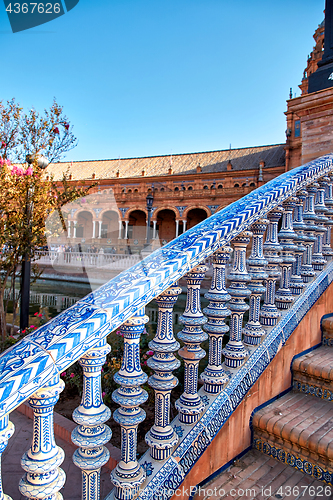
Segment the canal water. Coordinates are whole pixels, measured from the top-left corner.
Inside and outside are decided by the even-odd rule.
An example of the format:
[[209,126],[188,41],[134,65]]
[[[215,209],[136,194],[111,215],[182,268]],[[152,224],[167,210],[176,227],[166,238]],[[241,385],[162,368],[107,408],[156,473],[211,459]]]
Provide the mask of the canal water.
[[[91,292],[91,288],[89,284],[81,283],[42,279],[38,279],[31,287],[31,306],[34,310],[38,307],[42,309],[47,308],[50,316],[53,317],[60,313]],[[184,313],[186,302],[186,294],[182,292],[179,296],[174,308],[173,317],[174,330],[177,332],[183,327],[179,322],[179,316]],[[158,307],[154,299],[146,307],[146,313],[150,320],[146,327],[149,334],[155,334],[158,315]],[[204,297],[202,293],[201,298],[202,309],[208,305],[208,301]]]

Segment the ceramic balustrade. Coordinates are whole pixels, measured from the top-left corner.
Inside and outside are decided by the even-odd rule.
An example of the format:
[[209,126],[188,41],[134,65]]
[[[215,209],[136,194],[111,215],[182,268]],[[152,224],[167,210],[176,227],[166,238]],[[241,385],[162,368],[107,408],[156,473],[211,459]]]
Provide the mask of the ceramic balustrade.
[[59,467],[63,462],[65,455],[63,450],[55,444],[53,421],[53,410],[55,405],[59,398],[59,394],[63,390],[65,385],[63,381],[59,379],[59,376],[55,376],[48,385],[37,390],[29,399],[29,403],[33,411],[34,418],[33,423],[33,434],[31,448],[22,456],[21,465],[25,473],[19,483],[19,489],[22,495],[32,500],[61,500],[64,498],[59,491],[63,487],[66,477],[64,471]]
[[148,360],[147,364],[155,372],[153,376],[149,377],[148,382],[155,392],[155,421],[154,425],[146,435],[146,441],[150,448],[151,457],[157,460],[164,460],[169,457],[173,448],[178,442],[179,438],[170,424],[170,417],[171,391],[178,385],[178,379],[171,373],[180,366],[180,361],[172,354],[180,348],[179,343],[175,340],[173,332],[173,308],[182,290],[179,286],[174,285],[155,299],[159,308],[157,328],[156,334],[154,338],[149,344],[149,348],[154,351],[154,355]]
[[303,233],[306,227],[303,218],[303,207],[305,198],[307,193],[304,190],[299,192],[295,200],[296,205],[294,209],[293,227],[296,235],[294,242],[297,248],[294,253],[296,259],[292,267],[290,283],[290,288],[293,294],[297,295],[301,294],[304,289],[305,284],[301,275],[301,271],[303,256],[306,249],[305,243],[309,241],[309,238]]
[[104,424],[111,418],[111,412],[109,408],[103,404],[102,398],[101,381],[101,371],[107,355],[111,349],[104,338],[100,343],[81,358],[79,362],[83,371],[83,391],[80,406],[73,413],[73,419],[78,425],[72,433],[72,442],[79,447],[75,452],[73,456],[73,463],[82,470],[82,500],[99,500],[100,496],[100,475],[101,467],[106,464],[109,459],[110,453],[104,445],[110,441],[112,434],[111,429]]
[[268,275],[265,269],[268,263],[263,254],[263,244],[264,234],[269,223],[269,219],[261,219],[251,226],[251,231],[253,235],[252,240],[252,249],[250,257],[247,261],[249,272],[252,280],[247,285],[251,292],[249,303],[249,320],[243,330],[243,341],[246,346],[255,346],[260,344],[261,337],[267,333],[260,322],[260,302],[263,294],[265,293],[266,289],[262,282],[267,279]]
[[245,231],[232,240],[234,248],[234,256],[233,267],[228,277],[230,284],[228,291],[231,297],[229,303],[229,307],[231,312],[230,327],[230,335],[229,340],[223,351],[225,366],[229,369],[235,369],[240,367],[247,356],[247,352],[242,341],[242,326],[244,313],[250,308],[244,301],[252,294],[247,285],[251,278],[247,271],[246,264],[246,249],[252,235],[251,231]]
[[313,184],[306,188],[307,195],[305,199],[305,204],[303,214],[303,218],[305,225],[304,232],[307,237],[307,241],[304,242],[306,249],[303,255],[303,260],[301,270],[301,275],[305,283],[309,282],[314,278],[316,274],[313,267],[312,262],[312,258],[313,248],[315,243],[317,239],[316,235],[317,225],[317,216],[314,210],[314,199],[317,191],[317,187]]
[[[316,277],[315,288],[309,283],[316,273],[312,270],[311,251],[318,225],[318,234],[324,235],[324,214],[331,218],[332,196],[332,178],[319,180],[330,174],[333,164],[333,154],[284,174],[252,192],[244,198],[212,216],[121,274],[15,345],[0,356],[0,456],[14,430],[8,419],[8,414],[28,397],[34,413],[32,446],[21,459],[25,474],[20,484],[21,493],[31,499],[60,500],[65,477],[60,467],[64,454],[55,442],[53,431],[53,408],[63,387],[58,375],[79,359],[83,370],[83,393],[81,402],[73,416],[78,425],[73,434],[73,440],[79,447],[74,456],[74,462],[81,468],[83,481],[82,500],[97,500],[99,496],[99,472],[109,456],[105,446],[112,433],[105,424],[111,412],[104,406],[101,395],[101,368],[109,349],[105,339],[110,331],[120,327],[124,340],[124,354],[121,367],[114,377],[119,387],[113,394],[113,401],[120,405],[112,417],[121,427],[121,460],[110,475],[115,487],[106,500],[131,500],[138,495],[138,488],[144,488],[143,498],[154,500],[158,498],[158,488],[171,484],[174,489],[211,441],[229,416],[228,411],[218,412],[221,401],[232,401],[235,408],[241,401],[244,393],[242,384],[254,383],[268,364],[267,353],[272,358],[318,294],[317,280],[321,291],[333,280],[333,270],[323,271],[323,279]],[[146,436],[150,450],[141,459],[137,459],[137,428],[146,416],[141,406],[149,396],[141,387],[148,379],[140,365],[140,338],[148,319],[144,313],[144,306],[156,298],[159,307],[158,326],[155,338],[148,344],[154,352],[147,365],[155,372],[148,380],[155,394],[155,423]],[[181,289],[173,283],[186,276],[188,292],[185,311],[180,319],[184,326],[178,337],[184,344],[179,353],[184,362],[184,392],[175,404],[180,414],[170,423],[170,396],[178,381],[172,372],[180,365],[174,354],[179,345],[172,334],[172,309]],[[213,278],[207,297],[210,304],[204,309],[208,322],[201,311],[200,289],[207,267],[199,264],[209,257],[213,260]],[[205,353],[200,344],[209,337],[208,365],[200,377],[205,386],[198,390],[198,366]],[[297,286],[300,274],[307,285],[297,297],[292,278],[290,291],[290,270],[293,263]],[[225,286],[226,267],[230,254],[230,241],[234,248],[233,266],[229,274],[229,288]],[[304,295],[304,306],[297,309],[297,323],[292,309],[285,311],[294,300],[301,301]],[[230,316],[229,341],[222,351],[222,339],[228,328],[225,321]],[[253,231],[252,250],[246,269],[246,249],[252,235],[248,228]],[[282,268],[282,276],[276,304],[273,291]],[[277,227],[282,212],[283,217],[279,243]],[[249,320],[243,329],[243,316],[249,308]],[[283,340],[277,321],[281,314],[283,325]],[[0,480],[0,498],[11,500],[2,491]],[[260,312],[260,297],[264,292],[265,300]],[[328,211],[324,209],[323,196],[325,192]],[[302,203],[305,198],[305,204],[302,223]],[[199,436],[207,428],[204,440]],[[255,349],[260,342],[265,349]],[[292,214],[296,206],[293,229]],[[300,242],[307,248],[303,254]],[[263,237],[268,222],[265,243]],[[317,188],[319,193],[314,205]],[[193,450],[200,450],[196,456]]]
[[7,446],[9,440],[13,434],[15,429],[13,423],[9,421],[9,416],[7,415],[0,419],[0,500],[13,500],[10,496],[5,494],[3,490],[2,483],[1,465],[2,455]]
[[327,262],[323,255],[322,251],[323,241],[324,236],[327,231],[325,225],[328,219],[325,215],[328,209],[325,205],[325,192],[327,185],[326,181],[327,177],[326,177],[317,182],[317,192],[315,204],[315,212],[317,216],[317,224],[316,235],[317,237],[314,245],[312,259],[312,264],[315,271],[321,271]]
[[201,378],[204,383],[204,388],[207,393],[216,394],[220,392],[229,379],[222,367],[222,345],[224,334],[228,332],[230,328],[225,324],[225,319],[231,316],[231,310],[225,305],[231,298],[226,289],[226,266],[229,260],[232,249],[231,247],[222,247],[216,251],[212,259],[213,271],[213,275],[210,290],[204,296],[209,300],[209,304],[203,311],[208,320],[204,327],[209,337],[209,357],[208,364],[201,376]]
[[324,235],[322,251],[323,255],[326,259],[331,259],[333,255],[333,250],[331,247],[331,231],[333,223],[333,176],[328,174],[327,179],[327,183],[325,195],[325,205],[327,208],[326,216],[328,219],[325,224],[327,230]]
[[267,260],[267,277],[265,281],[266,291],[265,290],[264,302],[260,312],[260,321],[263,326],[275,326],[281,314],[275,304],[275,296],[276,282],[281,276],[281,272],[280,265],[282,261],[282,257],[280,255],[282,249],[278,239],[278,223],[283,214],[283,210],[281,207],[277,207],[267,214],[267,218],[269,222],[266,233],[266,238],[263,247],[265,259]]
[[293,243],[297,238],[297,236],[293,229],[293,210],[296,205],[296,199],[293,197],[283,202],[282,206],[284,210],[282,217],[282,224],[281,229],[278,234],[281,246],[282,262],[280,263],[281,275],[280,286],[276,293],[275,301],[278,309],[289,309],[294,301],[292,292],[290,289],[290,282],[292,265],[296,262],[294,255],[295,251],[297,251],[297,246]]
[[141,308],[134,316],[129,319],[121,326],[121,330],[124,340],[124,351],[122,365],[119,371],[115,375],[113,380],[121,386],[111,394],[113,401],[121,406],[115,411],[113,415],[114,420],[121,426],[121,459],[111,474],[111,479],[115,486],[115,498],[119,500],[132,500],[139,488],[146,478],[146,474],[144,470],[137,461],[137,429],[139,424],[145,419],[146,415],[144,410],[139,405],[145,402],[148,398],[147,392],[141,388],[141,384],[145,383],[148,377],[142,370],[140,362],[140,337],[144,330],[144,325],[148,321],[148,317],[144,313],[144,308]]
[[192,424],[198,421],[205,407],[198,393],[198,370],[200,361],[207,353],[200,347],[200,343],[208,339],[208,335],[202,330],[202,326],[207,322],[207,318],[202,314],[200,300],[200,286],[208,267],[204,265],[199,265],[186,275],[187,289],[187,298],[185,312],[179,319],[180,323],[184,324],[184,328],[178,334],[178,339],[184,342],[184,346],[177,352],[184,361],[184,392],[176,402],[175,405],[179,413],[179,421],[186,424]]

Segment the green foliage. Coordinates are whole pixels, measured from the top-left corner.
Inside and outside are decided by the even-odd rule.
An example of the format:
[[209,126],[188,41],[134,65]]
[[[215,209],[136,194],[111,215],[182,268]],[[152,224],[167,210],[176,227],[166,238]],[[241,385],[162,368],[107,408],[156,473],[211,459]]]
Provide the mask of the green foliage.
[[[6,103],[0,102],[0,214],[0,327],[2,342],[6,337],[6,308],[4,304],[4,291],[9,282],[14,290],[15,278],[19,276],[21,259],[25,256],[34,261],[37,252],[47,244],[45,222],[53,214],[57,214],[52,225],[48,225],[48,231],[58,232],[59,228],[66,230],[66,221],[61,210],[63,206],[87,194],[93,185],[86,188],[78,188],[68,182],[69,176],[68,172],[64,173],[62,182],[56,182],[43,172],[49,163],[59,161],[64,153],[75,147],[77,142],[67,118],[63,112],[63,108],[54,101],[51,107],[42,114],[33,109],[25,113],[14,99]],[[16,303],[12,307],[16,311]]]

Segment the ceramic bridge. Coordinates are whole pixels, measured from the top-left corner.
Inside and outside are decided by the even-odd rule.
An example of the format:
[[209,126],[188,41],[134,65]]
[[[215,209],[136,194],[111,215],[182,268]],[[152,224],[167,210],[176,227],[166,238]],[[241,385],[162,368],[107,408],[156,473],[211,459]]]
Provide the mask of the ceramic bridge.
[[[63,498],[60,492],[66,477],[60,466],[65,454],[56,444],[53,428],[53,408],[65,384],[59,375],[78,360],[83,368],[83,393],[81,403],[72,416],[77,425],[72,434],[72,441],[78,447],[72,459],[82,471],[82,500],[97,500],[100,496],[99,482],[101,467],[110,459],[105,443],[112,441],[111,431],[105,423],[110,417],[110,409],[103,404],[101,389],[101,370],[110,349],[106,339],[111,331],[120,328],[124,338],[124,355],[121,368],[114,378],[119,387],[112,395],[119,407],[112,416],[121,428],[121,459],[111,473],[109,499],[167,500],[181,484],[185,484],[204,456],[218,443],[226,424],[238,415],[232,438],[222,444],[226,448],[238,440],[248,423],[239,421],[239,409],[283,350],[299,325],[327,293],[333,278],[331,227],[333,223],[333,155],[328,155],[285,173],[207,219],[125,271],[7,350],[0,357],[0,438],[2,454],[14,431],[9,414],[27,399],[34,413],[32,444],[22,458],[23,477],[18,487],[22,495],[32,499],[56,500]],[[141,388],[148,376],[141,369],[139,343],[146,323],[145,306],[155,298],[159,308],[157,332],[150,344],[153,355],[147,363],[154,374],[147,380],[155,393],[155,423],[145,437],[150,449],[137,459],[137,428],[146,416],[140,405],[147,400],[147,392]],[[187,282],[187,304],[180,320],[184,327],[175,340],[172,327],[172,310],[181,289],[176,282],[184,276]],[[179,415],[170,423],[170,394],[177,384],[173,371],[183,362],[184,366],[184,391],[175,404]],[[205,263],[209,257],[213,263],[213,276],[210,289],[206,296],[210,304],[202,311],[200,304],[200,286],[207,270]],[[209,342],[208,365],[202,373],[198,373],[199,362],[206,354],[199,344],[208,338]],[[279,387],[278,377],[262,397],[269,399]],[[216,464],[210,463],[210,473],[219,468],[224,454],[215,454]],[[225,321],[228,317],[230,327],[228,344],[223,347],[222,340],[229,328]],[[2,490],[0,484],[0,498],[10,500]],[[226,288],[226,267],[232,261],[227,280]],[[251,255],[246,259],[247,248],[251,242]],[[208,471],[203,467],[197,478]],[[318,341],[309,339],[309,347]],[[198,377],[203,381],[199,390]],[[248,322],[243,320],[248,310]]]

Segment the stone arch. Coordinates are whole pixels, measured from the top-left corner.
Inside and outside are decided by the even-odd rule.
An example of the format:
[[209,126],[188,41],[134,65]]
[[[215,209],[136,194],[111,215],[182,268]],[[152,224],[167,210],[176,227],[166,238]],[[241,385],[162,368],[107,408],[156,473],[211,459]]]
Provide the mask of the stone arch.
[[162,244],[166,241],[170,241],[176,237],[176,219],[178,215],[175,210],[171,207],[164,208],[160,208],[155,215],[156,227],[158,232],[158,236]]
[[103,208],[99,215],[98,219],[101,219],[103,217],[104,213],[110,211],[114,212],[118,214],[119,218],[122,218],[122,214],[121,213],[117,207],[112,208],[108,207],[104,207],[106,208]]
[[204,207],[195,207],[187,211],[186,217],[187,223],[187,229],[189,229],[193,227],[207,218],[211,214],[208,214],[206,208]]
[[193,210],[194,209],[201,209],[205,211],[208,218],[211,214],[210,211],[207,206],[201,205],[193,205],[195,206],[191,206],[187,207],[183,213],[182,219],[186,219],[188,215],[189,211]]
[[124,217],[124,220],[129,220],[130,216],[130,214],[134,211],[140,211],[145,213],[145,217],[147,218],[148,213],[146,208],[139,205],[134,206],[136,207],[131,207],[126,213]]
[[121,216],[118,210],[114,209],[107,209],[100,213],[99,219],[102,223],[101,230],[101,238],[104,239],[110,240],[113,244],[117,243],[119,232],[119,220],[121,220]]
[[96,215],[95,212],[91,209],[87,207],[88,208],[79,207],[81,208],[77,209],[72,219],[74,221],[78,219],[80,213],[85,212],[89,213],[93,218],[97,216]]
[[90,240],[92,239],[93,233],[93,220],[94,216],[91,210],[80,210],[75,214],[76,228],[76,238],[81,239]]
[[163,207],[158,207],[154,212],[151,220],[157,220],[157,214],[162,210],[170,210],[174,212],[175,214],[175,218],[178,219],[176,218],[180,219],[179,213],[178,210],[175,209],[175,207],[169,206],[161,206]]
[[146,237],[147,211],[141,207],[136,208],[131,208],[126,215],[129,222],[128,227],[128,238],[134,240],[132,239],[138,240],[144,242]]

